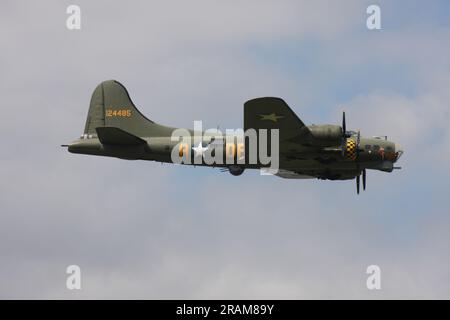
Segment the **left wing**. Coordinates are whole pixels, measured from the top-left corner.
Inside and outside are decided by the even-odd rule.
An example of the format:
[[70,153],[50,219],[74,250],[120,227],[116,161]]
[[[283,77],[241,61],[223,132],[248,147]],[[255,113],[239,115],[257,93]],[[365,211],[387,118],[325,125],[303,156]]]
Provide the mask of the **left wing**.
[[258,131],[260,129],[279,129],[280,141],[291,139],[296,140],[310,134],[309,130],[301,120],[297,116],[286,103],[285,101],[280,98],[272,97],[264,97],[250,100],[244,104],[244,131],[248,129],[252,128]]

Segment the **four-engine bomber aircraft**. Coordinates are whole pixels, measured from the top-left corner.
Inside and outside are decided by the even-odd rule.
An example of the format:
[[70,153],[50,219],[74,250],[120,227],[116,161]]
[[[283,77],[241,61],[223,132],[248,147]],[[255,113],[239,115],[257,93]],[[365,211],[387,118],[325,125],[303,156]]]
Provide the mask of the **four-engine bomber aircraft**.
[[[364,138],[357,132],[346,130],[345,112],[343,113],[342,126],[334,125],[305,125],[282,99],[273,97],[251,99],[244,104],[244,131],[250,129],[259,130],[263,129],[268,130],[279,129],[278,176],[285,178],[299,179],[312,178],[336,180],[356,179],[357,190],[359,194],[361,175],[364,190],[366,186],[366,170],[370,169],[388,172],[398,168],[393,165],[403,153],[401,146],[382,137]],[[172,138],[175,128],[160,125],[146,118],[133,104],[125,87],[117,81],[111,80],[100,83],[93,93],[83,135],[69,145],[64,145],[72,153],[114,157],[131,160],[150,160],[173,163],[173,150],[177,150],[180,156],[195,157],[198,149],[204,150],[208,148],[208,143],[203,141],[197,148],[192,142],[187,149]],[[220,167],[234,175],[240,175],[246,169],[257,169],[267,166],[258,160],[257,163],[236,163],[208,164],[202,161],[199,165]],[[232,156],[236,158],[236,144],[230,148],[224,144],[225,155],[228,149],[232,150]],[[243,148],[246,160],[249,156],[249,146],[247,140]],[[196,134],[191,130],[186,130],[191,134]]]

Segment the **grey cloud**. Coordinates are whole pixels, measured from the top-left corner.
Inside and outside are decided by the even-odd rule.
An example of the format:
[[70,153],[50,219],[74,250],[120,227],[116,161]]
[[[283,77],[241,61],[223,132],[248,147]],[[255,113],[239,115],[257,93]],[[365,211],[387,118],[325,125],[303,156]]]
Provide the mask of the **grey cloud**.
[[[137,1],[127,6],[111,1],[80,2],[84,19],[81,32],[70,32],[64,28],[66,2],[2,2],[0,25],[0,89],[2,96],[2,160],[0,170],[0,296],[6,298],[400,298],[449,298],[448,214],[447,183],[424,175],[431,165],[420,156],[420,150],[435,150],[430,159],[438,160],[439,150],[447,150],[449,131],[445,125],[448,91],[443,80],[448,79],[448,59],[429,57],[419,43],[426,43],[435,50],[447,48],[444,29],[427,40],[429,29],[407,37],[403,45],[396,44],[409,30],[397,30],[375,40],[364,36],[358,26],[364,22],[364,4],[357,1],[337,4],[290,1],[282,2],[194,2],[173,4]],[[352,125],[362,125],[363,132],[378,134],[386,132],[412,148],[405,171],[391,175],[377,173],[369,174],[369,191],[356,198],[353,182],[289,181],[249,172],[237,179],[215,170],[71,155],[59,147],[82,132],[91,92],[98,82],[115,77],[129,88],[134,101],[146,115],[159,122],[188,127],[198,118],[213,126],[240,126],[242,119],[242,102],[258,95],[280,95],[292,104],[306,122],[338,121],[341,103],[346,103]],[[397,67],[402,59],[407,66],[418,65],[412,81],[423,89],[415,96],[384,90],[383,85],[368,92],[353,92],[350,99],[330,96],[326,90],[341,83],[354,64],[368,69],[373,59]],[[65,268],[72,263],[82,267],[83,291],[73,292],[65,289]],[[382,292],[367,291],[365,268],[372,263],[382,266]],[[312,67],[299,74],[289,69],[312,41],[319,49],[311,58]],[[286,53],[271,61],[252,52],[286,45]],[[442,133],[433,148],[420,138],[436,124]],[[379,112],[395,114],[384,121],[374,121]],[[450,173],[442,160],[439,172],[444,178]],[[379,74],[380,79],[389,80],[387,74]],[[409,162],[417,171],[407,170]]]

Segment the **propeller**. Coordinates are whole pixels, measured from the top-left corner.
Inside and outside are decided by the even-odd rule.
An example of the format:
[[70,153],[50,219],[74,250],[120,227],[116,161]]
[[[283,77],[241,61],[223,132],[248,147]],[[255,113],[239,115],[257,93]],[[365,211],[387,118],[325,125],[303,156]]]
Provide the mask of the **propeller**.
[[367,189],[366,188],[366,169],[359,170],[359,166],[358,165],[358,170],[359,174],[356,177],[356,182],[357,194],[359,194],[360,190],[360,179],[362,175],[362,180],[363,190]]
[[343,134],[345,137],[346,131],[346,122],[345,111],[343,111],[342,124],[342,128]]
[[[366,170],[365,168],[361,170],[358,163],[359,154],[360,150],[359,148],[361,137],[360,130],[358,129],[356,137],[356,151],[355,149],[356,155],[357,169],[358,175],[356,176],[356,180],[357,194],[359,194],[360,190],[360,186],[361,176],[362,174],[362,180],[363,190],[367,189],[366,188]],[[343,111],[342,118],[342,156],[346,155],[345,154],[346,148],[347,138],[350,138],[352,136],[352,132],[347,132],[346,123],[346,116],[345,111]]]
[[[347,138],[353,137],[352,136],[356,133],[353,131],[347,131],[346,124],[346,116],[345,111],[343,111],[342,118],[342,156],[344,157],[346,149],[347,142]],[[356,146],[356,150],[355,151],[357,157],[359,154],[360,134],[360,130],[358,130],[357,133]]]
[[347,131],[346,128],[346,116],[345,111],[343,111],[342,116],[342,152],[342,157],[346,156],[345,155],[346,146],[346,142],[347,138],[351,136]]
[[356,154],[358,160],[359,153],[360,137],[360,131],[359,128],[357,134],[356,149]]
[[367,189],[366,188],[366,169],[363,169],[362,174],[363,190]]
[[357,194],[359,194],[360,190],[360,175],[358,175],[357,177],[356,175],[356,180]]
[[343,111],[342,118],[342,135],[343,139],[351,137],[351,133],[349,132],[347,132],[346,125],[346,115],[345,111]]

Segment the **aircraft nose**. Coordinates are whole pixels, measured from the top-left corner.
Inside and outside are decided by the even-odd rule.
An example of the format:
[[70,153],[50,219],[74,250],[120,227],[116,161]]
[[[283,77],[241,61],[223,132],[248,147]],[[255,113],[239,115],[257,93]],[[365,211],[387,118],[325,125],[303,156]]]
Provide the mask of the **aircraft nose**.
[[404,150],[402,146],[400,144],[396,143],[395,142],[395,147],[396,157],[397,155],[396,160],[398,160],[404,152]]

